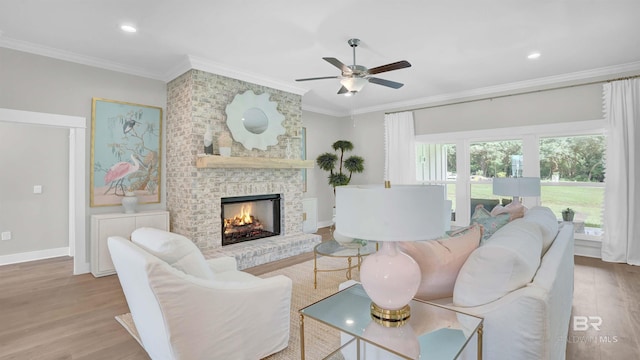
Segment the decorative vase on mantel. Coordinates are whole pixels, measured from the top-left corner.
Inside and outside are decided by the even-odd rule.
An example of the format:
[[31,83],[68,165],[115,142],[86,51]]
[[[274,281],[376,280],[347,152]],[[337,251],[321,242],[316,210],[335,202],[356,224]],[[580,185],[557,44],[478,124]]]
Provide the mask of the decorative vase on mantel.
[[138,199],[134,191],[127,191],[126,190],[125,195],[122,199],[122,205],[124,209],[124,213],[129,214],[136,213],[137,206],[138,202]]
[[212,155],[213,153],[213,133],[212,128],[210,124],[207,124],[204,136],[204,153],[208,155]]
[[219,135],[218,139],[218,143],[220,155],[224,157],[230,157],[231,154],[231,150],[232,140],[229,134],[225,132],[223,132]]

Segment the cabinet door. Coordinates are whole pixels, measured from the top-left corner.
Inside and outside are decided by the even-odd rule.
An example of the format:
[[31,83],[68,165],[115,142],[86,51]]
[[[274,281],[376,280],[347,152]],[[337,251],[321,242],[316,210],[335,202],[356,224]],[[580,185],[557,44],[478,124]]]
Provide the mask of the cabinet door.
[[99,249],[98,254],[98,272],[100,273],[104,272],[113,273],[115,272],[114,266],[109,253],[107,243],[107,238],[110,236],[120,236],[129,239],[131,234],[136,228],[136,221],[134,217],[121,217],[117,218],[102,219],[98,221],[98,245]]
[[149,227],[167,231],[169,226],[168,221],[168,214],[164,213],[157,214],[141,215],[136,216],[136,228],[145,227]]

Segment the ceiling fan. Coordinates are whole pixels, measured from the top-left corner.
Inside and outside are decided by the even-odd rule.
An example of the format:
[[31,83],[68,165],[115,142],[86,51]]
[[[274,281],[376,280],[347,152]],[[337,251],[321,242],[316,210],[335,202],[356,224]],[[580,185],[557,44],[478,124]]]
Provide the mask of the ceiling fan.
[[323,59],[341,70],[341,76],[332,76],[296,79],[296,81],[305,81],[327,79],[340,79],[341,87],[337,93],[338,94],[353,95],[360,91],[368,82],[397,89],[405,84],[371,76],[372,75],[399,69],[411,67],[411,65],[408,61],[404,60],[376,67],[369,69],[361,65],[357,65],[356,60],[356,47],[360,44],[360,40],[354,38],[348,40],[348,44],[353,48],[353,65],[346,65],[337,59],[330,57],[323,57]]

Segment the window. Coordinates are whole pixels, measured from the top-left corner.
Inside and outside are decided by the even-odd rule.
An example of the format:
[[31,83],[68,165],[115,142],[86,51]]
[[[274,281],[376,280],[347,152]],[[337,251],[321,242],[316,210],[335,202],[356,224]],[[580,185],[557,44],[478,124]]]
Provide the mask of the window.
[[495,177],[521,177],[523,172],[523,165],[522,144],[522,140],[501,140],[503,141],[481,142],[477,142],[471,143],[469,148],[470,166],[470,191],[472,199],[499,199],[500,197],[493,194],[492,182],[491,179]]
[[[531,207],[539,204],[551,208],[558,219],[562,219],[562,210],[570,206],[575,212],[574,222],[580,227],[583,221],[588,235],[601,236],[601,215],[604,198],[605,176],[604,171],[605,139],[603,133],[605,124],[603,120],[588,121],[474,131],[454,133],[421,135],[416,136],[418,155],[417,159],[418,181],[428,183],[445,183],[448,190],[448,197],[458,209],[470,209],[471,198],[498,199],[492,192],[492,177],[537,176],[541,178],[541,198],[525,198],[525,206]],[[456,215],[455,225],[466,226],[470,219],[469,211],[458,211]],[[447,173],[446,178],[435,176],[430,169],[439,165],[439,174]],[[436,157],[425,151],[432,147],[441,152]],[[583,238],[578,227],[576,238]]]
[[416,172],[417,170],[416,178],[419,183],[444,185],[447,193],[447,199],[452,201],[452,211],[455,211],[456,201],[456,180],[457,176],[456,169],[456,144],[416,144]]
[[569,207],[575,211],[574,223],[587,228],[601,228],[601,212],[603,208],[604,194],[604,169],[605,139],[603,135],[587,135],[583,136],[557,137],[540,137],[540,163],[541,193],[541,204],[550,208],[560,217],[562,210]]

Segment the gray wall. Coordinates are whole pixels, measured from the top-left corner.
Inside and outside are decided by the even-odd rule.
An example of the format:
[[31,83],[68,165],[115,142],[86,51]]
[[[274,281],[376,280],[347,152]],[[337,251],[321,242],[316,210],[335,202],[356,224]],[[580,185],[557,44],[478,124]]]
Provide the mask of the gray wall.
[[453,105],[435,107],[414,111],[414,116],[417,135],[488,129],[534,125],[602,119],[602,84],[593,84],[582,86],[537,92],[533,93],[471,102]]
[[[365,171],[360,174],[353,174],[351,184],[382,183],[384,167],[384,147],[383,143],[384,129],[384,118],[376,119],[365,116],[345,117],[337,117],[320,114],[307,111],[303,111],[303,124],[307,132],[307,159],[315,160],[319,155],[325,152],[333,152],[331,145],[338,140],[348,140],[354,143],[354,150],[347,154],[362,156],[365,160]],[[331,223],[332,217],[332,210],[335,200],[332,187],[328,185],[327,178],[329,173],[320,169],[316,166],[308,170],[307,191],[304,195],[305,198],[318,198],[318,220],[320,227]]]
[[[306,111],[302,111],[302,115],[303,125],[306,129],[306,149],[307,159],[314,160],[321,154],[325,152],[333,152],[331,146],[335,141],[343,139],[349,139],[344,132],[348,128],[345,124],[345,120],[340,118]],[[307,169],[307,190],[303,195],[304,198],[318,198],[318,221],[320,226],[324,226],[331,222],[332,218],[332,210],[334,203],[334,196],[332,187],[328,184],[327,179],[329,173],[320,169],[315,165],[313,169]]]
[[[69,246],[68,215],[68,186],[69,130],[61,128],[53,128],[23,124],[0,122],[0,219],[0,231],[11,231],[12,239],[8,241],[0,241],[0,255],[6,255],[52,248],[60,248]],[[33,185],[42,185],[42,194],[33,194]]]
[[[86,166],[87,202],[86,233],[87,251],[90,251],[90,215],[99,213],[122,212],[121,207],[89,208],[89,184],[91,124],[91,109],[92,97],[96,97],[162,107],[166,108],[166,84],[162,81],[144,78],[45,57],[3,48],[0,48],[0,108],[76,116],[81,116],[87,118],[86,147]],[[34,242],[38,244],[31,247],[7,250],[11,252],[35,251],[59,247],[59,242],[51,242],[50,236],[40,239],[28,239],[29,243]],[[163,182],[161,186],[161,203],[141,206],[142,210],[149,209],[166,209],[165,167],[163,163]],[[5,224],[5,218],[0,218],[0,224],[5,228],[10,228],[13,232],[26,233],[25,223]],[[26,193],[13,201],[31,202],[33,195]],[[56,151],[68,151],[68,138],[66,144],[56,144]],[[15,133],[13,136],[26,142],[30,141],[22,134]],[[39,151],[29,147],[25,150],[30,156]],[[25,182],[32,181],[23,175],[17,176]],[[3,151],[0,155],[3,159],[10,155]],[[57,191],[67,191],[68,184],[64,184],[64,188]],[[61,211],[57,210],[47,211],[49,215]],[[65,212],[66,222],[64,226],[68,227],[68,219]],[[45,133],[54,129],[44,128]],[[68,166],[66,158],[63,166]],[[87,259],[91,258],[87,252]]]

